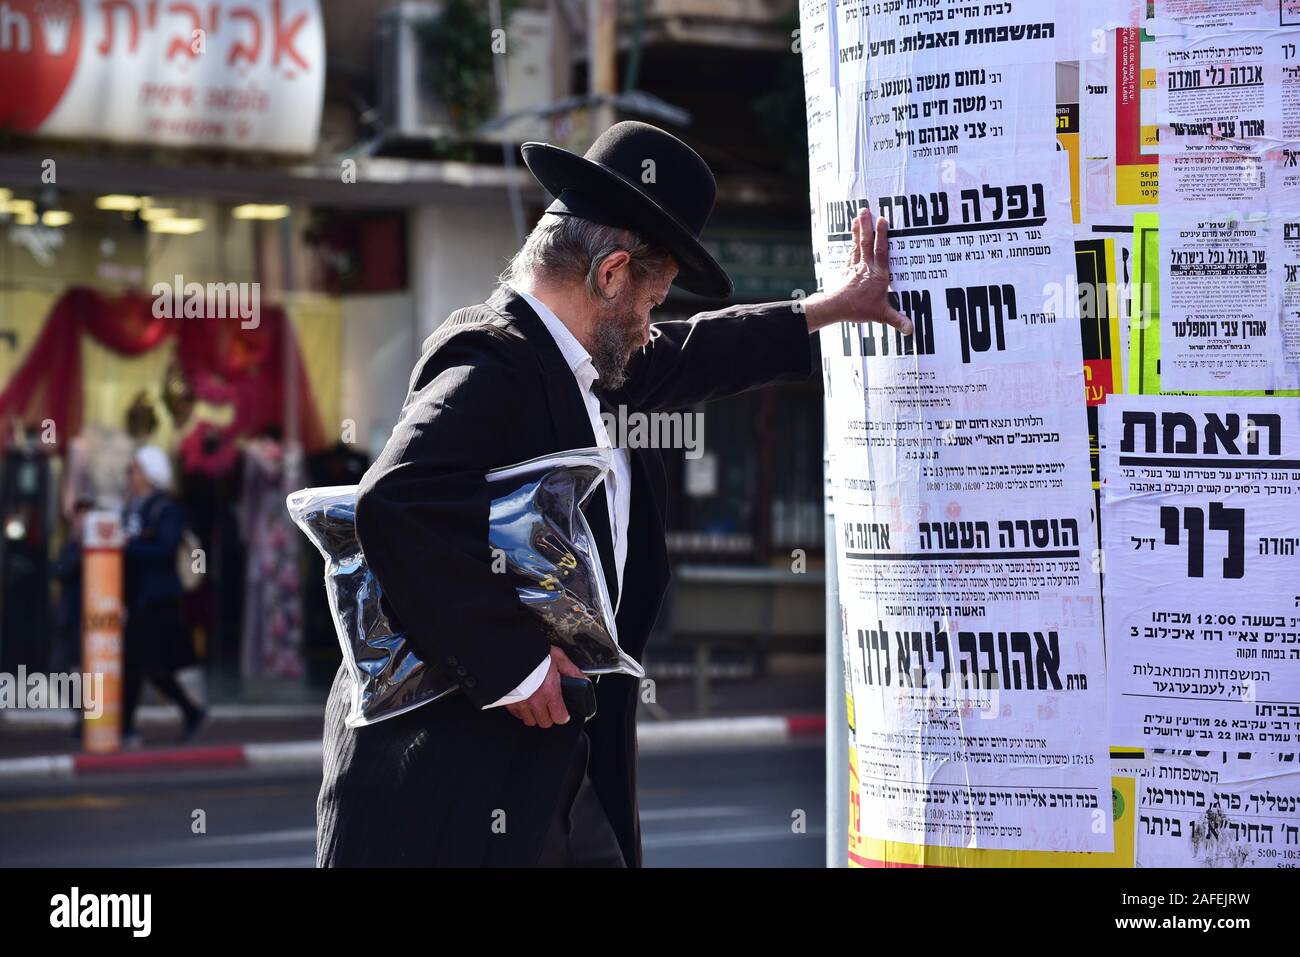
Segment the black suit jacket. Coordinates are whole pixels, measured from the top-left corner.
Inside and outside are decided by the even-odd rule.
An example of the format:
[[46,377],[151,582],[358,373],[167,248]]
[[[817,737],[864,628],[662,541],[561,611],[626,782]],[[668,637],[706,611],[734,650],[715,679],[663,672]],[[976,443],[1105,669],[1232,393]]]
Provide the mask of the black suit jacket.
[[[538,858],[583,721],[546,729],[528,728],[502,708],[480,709],[513,690],[548,654],[549,643],[538,621],[519,604],[511,576],[492,573],[487,531],[490,496],[484,473],[537,456],[596,444],[575,378],[548,330],[523,298],[510,290],[503,303],[459,309],[425,342],[398,425],[358,488],[357,531],[367,561],[382,586],[387,610],[426,660],[443,662],[458,674],[463,692],[368,728],[344,728],[349,680],[341,668],[327,709],[324,782],[318,804],[318,864],[533,864]],[[677,409],[776,382],[806,378],[811,372],[810,339],[803,314],[787,302],[724,309],[652,326],[650,343],[631,358],[624,388],[600,396],[605,409],[649,412]],[[657,449],[631,449],[632,482],[627,552],[617,626],[623,649],[640,661],[670,578],[664,530],[666,475]],[[630,866],[639,866],[641,854],[636,795],[636,679],[607,674],[597,684],[598,713],[585,727],[591,746],[588,770]],[[597,540],[612,598],[618,595],[603,485],[583,508]]]

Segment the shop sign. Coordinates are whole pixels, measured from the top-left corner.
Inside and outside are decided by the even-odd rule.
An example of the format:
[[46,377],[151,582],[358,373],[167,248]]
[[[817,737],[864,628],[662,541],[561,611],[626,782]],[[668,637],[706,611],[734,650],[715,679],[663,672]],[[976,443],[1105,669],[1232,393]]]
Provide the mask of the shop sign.
[[325,75],[324,27],[318,0],[199,0],[195,2],[161,2],[157,0],[0,0],[0,127],[43,136],[286,153],[311,153],[318,139]]

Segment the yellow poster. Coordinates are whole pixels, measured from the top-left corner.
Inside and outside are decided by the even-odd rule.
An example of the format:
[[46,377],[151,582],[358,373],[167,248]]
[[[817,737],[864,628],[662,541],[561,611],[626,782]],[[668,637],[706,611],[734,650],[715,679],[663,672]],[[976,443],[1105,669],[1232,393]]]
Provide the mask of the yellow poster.
[[[862,835],[860,829],[857,770],[851,747],[850,756],[849,867],[953,867],[976,868],[1132,868],[1135,856],[1136,777],[1112,775],[1111,814],[1110,826],[1114,829],[1115,851],[1108,853],[1039,852],[960,848],[909,844],[880,840]],[[1112,765],[1117,764],[1116,752],[1112,752]]]

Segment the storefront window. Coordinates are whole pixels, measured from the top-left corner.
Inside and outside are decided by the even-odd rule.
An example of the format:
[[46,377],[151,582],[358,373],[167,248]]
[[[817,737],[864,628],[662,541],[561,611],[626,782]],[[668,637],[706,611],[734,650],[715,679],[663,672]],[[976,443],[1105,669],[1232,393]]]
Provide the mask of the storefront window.
[[811,555],[823,550],[822,403],[820,383],[814,380],[741,395],[701,407],[704,439],[702,452],[694,460],[679,450],[665,454],[675,495],[669,517],[670,550],[682,560],[713,560],[765,564],[798,548]]
[[819,383],[783,388],[777,392],[773,410],[776,421],[773,428],[771,523],[773,551],[788,553],[794,549],[803,549],[806,553],[821,552],[824,542],[823,434],[822,399]]
[[670,547],[674,552],[710,556],[750,557],[754,547],[754,502],[759,476],[759,462],[756,423],[757,398],[747,394],[710,404],[694,411],[703,420],[703,444],[697,458],[688,458],[683,449],[668,452],[670,468],[677,481],[676,509],[670,522]]
[[[198,587],[184,595],[185,619],[212,698],[294,699],[333,677],[338,652],[314,557],[282,507],[286,493],[307,485],[355,483],[367,464],[376,423],[392,418],[359,384],[372,377],[370,338],[392,334],[391,319],[413,325],[405,273],[406,224],[403,214],[292,206],[266,201],[236,203],[205,196],[6,189],[0,183],[0,404],[5,448],[1,507],[6,528],[0,567],[4,609],[0,653],[5,665],[44,668],[76,652],[75,638],[60,639],[60,587],[49,563],[72,538],[77,514],[87,508],[122,510],[128,503],[125,469],[140,444],[156,445],[168,455],[173,471],[172,488],[203,558]],[[360,331],[380,311],[391,320]]]

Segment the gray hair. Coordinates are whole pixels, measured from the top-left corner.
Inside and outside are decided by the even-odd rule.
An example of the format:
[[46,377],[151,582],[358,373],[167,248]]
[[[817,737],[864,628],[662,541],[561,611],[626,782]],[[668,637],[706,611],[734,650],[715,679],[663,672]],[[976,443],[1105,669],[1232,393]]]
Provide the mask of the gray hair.
[[672,262],[671,255],[664,249],[648,242],[635,232],[600,224],[574,216],[547,213],[543,215],[499,278],[500,284],[516,286],[537,278],[553,281],[582,281],[593,300],[604,299],[598,280],[600,262],[617,251],[627,251],[630,257],[629,269],[634,280],[639,283],[667,268]]

